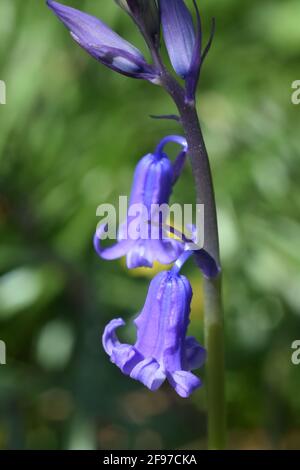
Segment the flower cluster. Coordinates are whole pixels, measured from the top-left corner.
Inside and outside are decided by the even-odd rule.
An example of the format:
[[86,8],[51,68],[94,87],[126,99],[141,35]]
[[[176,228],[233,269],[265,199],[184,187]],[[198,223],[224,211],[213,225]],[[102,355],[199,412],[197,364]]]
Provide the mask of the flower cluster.
[[[188,153],[187,141],[181,136],[168,136],[161,141],[154,152],[143,157],[137,165],[134,175],[129,207],[142,203],[149,211],[150,217],[145,221],[142,216],[138,221],[139,229],[144,231],[144,236],[132,239],[127,231],[131,216],[129,209],[127,219],[119,228],[117,244],[104,248],[100,240],[106,226],[99,226],[94,237],[94,245],[99,257],[110,260],[126,256],[128,268],[151,267],[155,261],[165,265],[174,264],[170,270],[161,272],[151,282],[144,307],[134,322],[137,330],[137,338],[134,345],[120,343],[115,330],[125,324],[121,318],[113,320],[106,326],[103,338],[103,345],[112,362],[118,366],[123,373],[141,382],[152,391],[157,390],[166,379],[181,397],[187,397],[201,385],[201,380],[190,371],[204,364],[206,353],[194,337],[187,336],[192,290],[188,279],[179,273],[187,258],[193,256],[205,277],[216,277],[220,271],[217,262],[202,248],[192,251],[186,237],[167,225],[167,221],[162,218],[156,221],[158,237],[152,237],[153,216],[151,210],[152,206],[168,204],[174,185],[179,177]],[[151,53],[153,63],[149,63],[137,48],[122,38],[99,19],[54,1],[48,0],[47,4],[69,30],[74,40],[93,57],[111,69],[129,77],[147,80],[155,84],[161,84],[164,71],[160,54],[161,39],[160,34],[161,29],[172,66],[176,73],[185,83],[186,102],[194,99],[197,84],[204,55],[201,46],[201,27],[200,16],[195,2],[197,21],[196,27],[191,14],[183,0],[116,0],[117,4],[129,14],[142,33]],[[164,150],[165,145],[170,142],[176,142],[182,148],[173,164]]]
[[[132,240],[127,231],[130,215],[119,230],[118,243],[105,249],[101,245],[101,237],[106,225],[101,225],[97,228],[94,238],[94,245],[97,253],[103,259],[112,260],[126,255],[128,268],[151,267],[155,261],[165,265],[174,263],[172,268],[157,275],[151,282],[144,308],[135,321],[137,332],[137,340],[135,345],[121,344],[117,338],[115,330],[125,324],[122,318],[113,320],[107,325],[103,337],[103,346],[112,361],[127,375],[141,382],[154,392],[167,379],[181,397],[187,397],[201,385],[201,380],[189,371],[198,368],[205,362],[206,351],[197,343],[196,338],[186,336],[189,320],[192,290],[188,279],[180,274],[181,267],[192,255],[205,276],[210,277],[217,276],[219,269],[215,262],[203,248],[190,249],[190,245],[193,240],[169,226],[164,219],[158,222],[158,236],[154,238],[151,229],[155,220],[150,208],[148,220],[138,219],[139,230],[145,232],[145,237]],[[174,185],[182,169],[188,149],[185,139],[178,136],[168,136],[160,143],[155,151],[143,157],[137,165],[134,177],[128,214],[132,205],[141,203],[149,207],[168,203]],[[183,148],[173,165],[163,148],[170,140],[180,144]],[[176,235],[176,238],[170,238],[170,234]]]

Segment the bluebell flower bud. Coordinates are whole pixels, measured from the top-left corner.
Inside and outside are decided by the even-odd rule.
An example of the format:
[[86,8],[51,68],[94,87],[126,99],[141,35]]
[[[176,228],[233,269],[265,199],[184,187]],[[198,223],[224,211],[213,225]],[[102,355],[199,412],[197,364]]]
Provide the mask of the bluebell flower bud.
[[192,15],[183,0],[159,0],[161,12],[161,17],[164,39],[173,68],[179,76],[187,81],[188,97],[192,99],[194,95],[199,76],[201,64],[201,41],[202,39],[200,14],[195,0],[194,3],[197,15],[197,27],[194,27]]
[[130,77],[144,79],[157,83],[158,79],[158,75],[153,67],[147,63],[141,52],[131,44],[122,38],[104,23],[95,17],[52,0],[47,0],[48,6],[70,31],[71,35],[76,42],[92,56],[100,62],[113,70]]

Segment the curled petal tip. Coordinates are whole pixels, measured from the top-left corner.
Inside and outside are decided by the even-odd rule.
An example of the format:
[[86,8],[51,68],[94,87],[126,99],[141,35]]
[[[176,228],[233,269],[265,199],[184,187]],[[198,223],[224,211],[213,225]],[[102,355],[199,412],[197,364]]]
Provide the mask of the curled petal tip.
[[107,224],[103,224],[98,227],[94,236],[93,241],[94,248],[99,257],[106,260],[112,260],[117,259],[124,256],[131,248],[132,244],[132,240],[121,240],[116,243],[110,247],[104,248],[101,243],[103,234],[104,234],[107,228]]
[[183,398],[188,398],[194,391],[202,386],[201,380],[196,376],[190,372],[186,371],[177,371],[167,375],[170,383],[179,395]]
[[117,328],[124,326],[125,324],[124,320],[122,318],[118,318],[111,321],[106,327],[102,338],[102,342],[105,352],[109,355],[111,355],[115,347],[119,345],[120,344],[115,332]]
[[137,364],[130,374],[130,377],[136,380],[138,380],[142,383],[148,388],[152,391],[156,391],[162,384],[166,380],[166,375],[156,360],[152,358],[148,358]]

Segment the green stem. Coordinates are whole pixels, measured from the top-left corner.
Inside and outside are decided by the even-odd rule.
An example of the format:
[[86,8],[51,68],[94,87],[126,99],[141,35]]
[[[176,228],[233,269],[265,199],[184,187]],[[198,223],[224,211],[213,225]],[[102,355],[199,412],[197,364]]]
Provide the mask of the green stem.
[[[205,344],[207,351],[206,380],[208,415],[208,445],[210,449],[224,449],[226,445],[225,399],[224,344],[224,330],[221,279],[221,275],[216,279],[204,279]],[[204,247],[220,265],[218,226],[213,184],[208,155],[204,141],[196,109],[185,105],[181,112],[182,122],[187,138],[197,193],[197,203],[204,205]]]
[[[224,449],[226,445],[226,418],[224,355],[224,333],[221,279],[221,275],[216,279],[204,279],[205,344],[207,351],[206,380],[208,412],[208,445],[210,449]],[[218,226],[214,190],[209,160],[195,104],[186,100],[185,92],[176,81],[162,68],[161,80],[163,85],[175,102],[179,111],[182,123],[187,139],[197,195],[197,204],[204,204],[204,248],[216,261],[220,265]]]
[[205,279],[204,282],[205,321],[205,344],[208,352],[206,368],[207,409],[208,411],[208,443],[209,449],[219,450],[225,448],[226,444],[226,423],[225,380],[224,347],[223,316],[222,297],[221,288],[221,275],[217,280]]

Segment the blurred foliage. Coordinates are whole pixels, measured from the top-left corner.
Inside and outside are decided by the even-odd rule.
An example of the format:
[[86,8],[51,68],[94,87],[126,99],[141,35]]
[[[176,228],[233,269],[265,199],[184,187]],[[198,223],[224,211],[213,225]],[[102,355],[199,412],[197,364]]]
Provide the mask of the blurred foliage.
[[[154,395],[124,376],[109,361],[101,347],[100,339],[105,323],[119,315],[130,321],[143,304],[150,276],[130,274],[121,262],[106,263],[99,260],[93,251],[91,240],[96,224],[96,207],[103,202],[117,202],[119,194],[128,194],[134,165],[166,133],[181,132],[175,123],[151,121],[147,115],[174,112],[173,105],[160,88],[119,76],[98,64],[73,43],[65,29],[46,8],[43,0],[0,0],[0,78],[7,83],[7,104],[0,107],[0,339],[7,343],[7,366],[0,366],[0,448],[73,449],[205,448],[205,387],[188,400],[181,400],[167,385]],[[206,37],[212,15],[217,18],[217,35],[203,72],[199,92],[199,110],[211,159],[217,196],[224,270],[224,291],[226,311],[227,378],[230,447],[238,448],[300,448],[300,368],[291,364],[291,343],[299,337],[300,307],[300,284],[299,107],[291,105],[291,83],[299,78],[300,10],[299,0],[274,1],[202,0],[201,5]],[[70,4],[99,16],[127,38],[144,48],[134,27],[113,1],[65,0]],[[202,339],[202,299],[198,272],[191,265],[186,268],[195,290],[191,327],[193,334]],[[174,192],[174,199],[186,203],[195,201],[191,173],[188,167]],[[123,334],[133,338],[134,330],[130,327]]]

